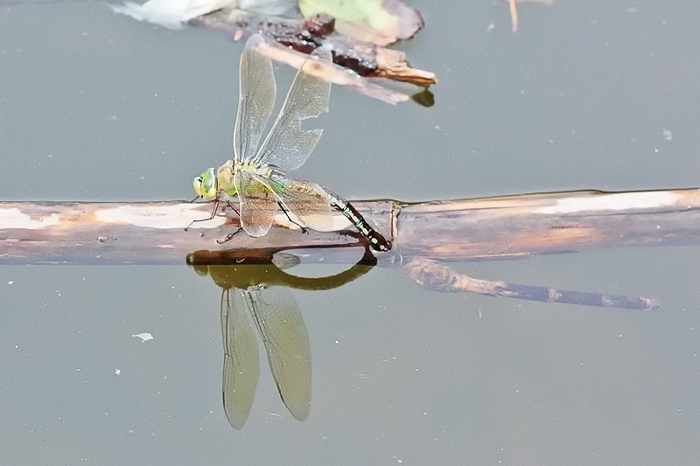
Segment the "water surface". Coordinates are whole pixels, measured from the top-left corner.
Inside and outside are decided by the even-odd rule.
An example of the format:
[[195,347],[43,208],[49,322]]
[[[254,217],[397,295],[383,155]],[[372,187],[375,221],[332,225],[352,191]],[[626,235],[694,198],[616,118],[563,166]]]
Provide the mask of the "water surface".
[[[286,411],[264,364],[251,416],[241,432],[229,427],[221,406],[220,290],[210,280],[182,267],[0,267],[0,461],[4,464],[430,464],[693,464],[699,455],[700,412],[698,247],[605,250],[517,261],[459,264],[459,269],[476,277],[572,289],[656,297],[664,307],[648,313],[431,293],[414,287],[397,270],[377,269],[340,289],[318,292],[292,290],[303,313],[312,346],[313,374],[312,414],[300,423]],[[700,52],[693,3],[600,1],[520,5],[520,32],[512,35],[506,2],[411,2],[427,21],[417,39],[401,44],[413,66],[437,72],[436,105],[428,109],[410,103],[393,107],[335,86],[329,114],[319,119],[326,132],[311,159],[294,175],[326,185],[348,198],[392,198],[411,201],[578,189],[633,190],[698,186]],[[192,198],[191,177],[229,157],[237,94],[239,44],[205,30],[172,31],[116,15],[99,2],[3,6],[0,15],[0,200],[164,200]],[[280,90],[286,88],[294,72],[279,67]],[[143,343],[132,335],[144,332],[155,337]],[[326,269],[308,268],[303,271],[321,275]]]

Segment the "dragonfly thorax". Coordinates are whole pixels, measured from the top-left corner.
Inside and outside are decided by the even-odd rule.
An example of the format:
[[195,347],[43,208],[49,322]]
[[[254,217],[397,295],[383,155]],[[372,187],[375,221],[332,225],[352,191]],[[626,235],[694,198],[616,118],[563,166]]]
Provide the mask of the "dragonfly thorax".
[[236,195],[236,189],[234,180],[235,174],[241,169],[239,161],[235,163],[230,159],[219,168],[216,175],[219,192],[223,191],[226,195],[231,196]]

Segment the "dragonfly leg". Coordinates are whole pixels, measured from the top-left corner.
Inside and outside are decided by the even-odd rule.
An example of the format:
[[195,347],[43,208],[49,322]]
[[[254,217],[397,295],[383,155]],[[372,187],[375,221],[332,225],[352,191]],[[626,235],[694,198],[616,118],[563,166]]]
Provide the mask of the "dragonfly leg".
[[219,207],[220,203],[220,199],[218,196],[215,200],[215,202],[214,207],[211,214],[209,218],[200,219],[196,219],[191,222],[185,229],[186,232],[195,222],[197,222],[208,221],[213,219],[215,217]]
[[300,224],[292,219],[289,214],[287,210],[283,207],[282,203],[278,201],[278,204],[281,209],[287,217],[291,223],[292,223],[298,226],[302,231],[302,233],[304,233],[308,234],[309,232],[308,228],[307,228],[303,225]]
[[220,240],[216,240],[217,244],[223,244],[233,238],[232,237],[244,229],[241,227],[240,226],[237,230],[232,233],[229,233],[224,239]]
[[238,209],[232,204],[230,200],[227,200],[227,204],[239,217],[240,219],[240,213]]

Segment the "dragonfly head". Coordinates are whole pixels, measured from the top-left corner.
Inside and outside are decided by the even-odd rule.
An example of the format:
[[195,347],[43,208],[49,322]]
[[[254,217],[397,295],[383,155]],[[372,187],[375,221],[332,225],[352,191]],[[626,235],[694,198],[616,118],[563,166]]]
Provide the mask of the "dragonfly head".
[[201,175],[194,178],[192,183],[195,191],[198,196],[204,199],[212,199],[216,197],[218,192],[218,185],[216,173],[214,168],[210,168],[201,174]]

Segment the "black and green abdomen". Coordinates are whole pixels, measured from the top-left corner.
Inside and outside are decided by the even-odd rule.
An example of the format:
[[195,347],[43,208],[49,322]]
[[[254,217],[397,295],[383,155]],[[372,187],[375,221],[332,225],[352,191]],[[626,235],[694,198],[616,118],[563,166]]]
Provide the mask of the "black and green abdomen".
[[326,188],[324,188],[328,194],[331,206],[339,211],[350,220],[360,233],[368,239],[372,248],[377,251],[389,251],[392,247],[391,242],[384,238],[381,234],[374,230],[352,204],[335,193]]

